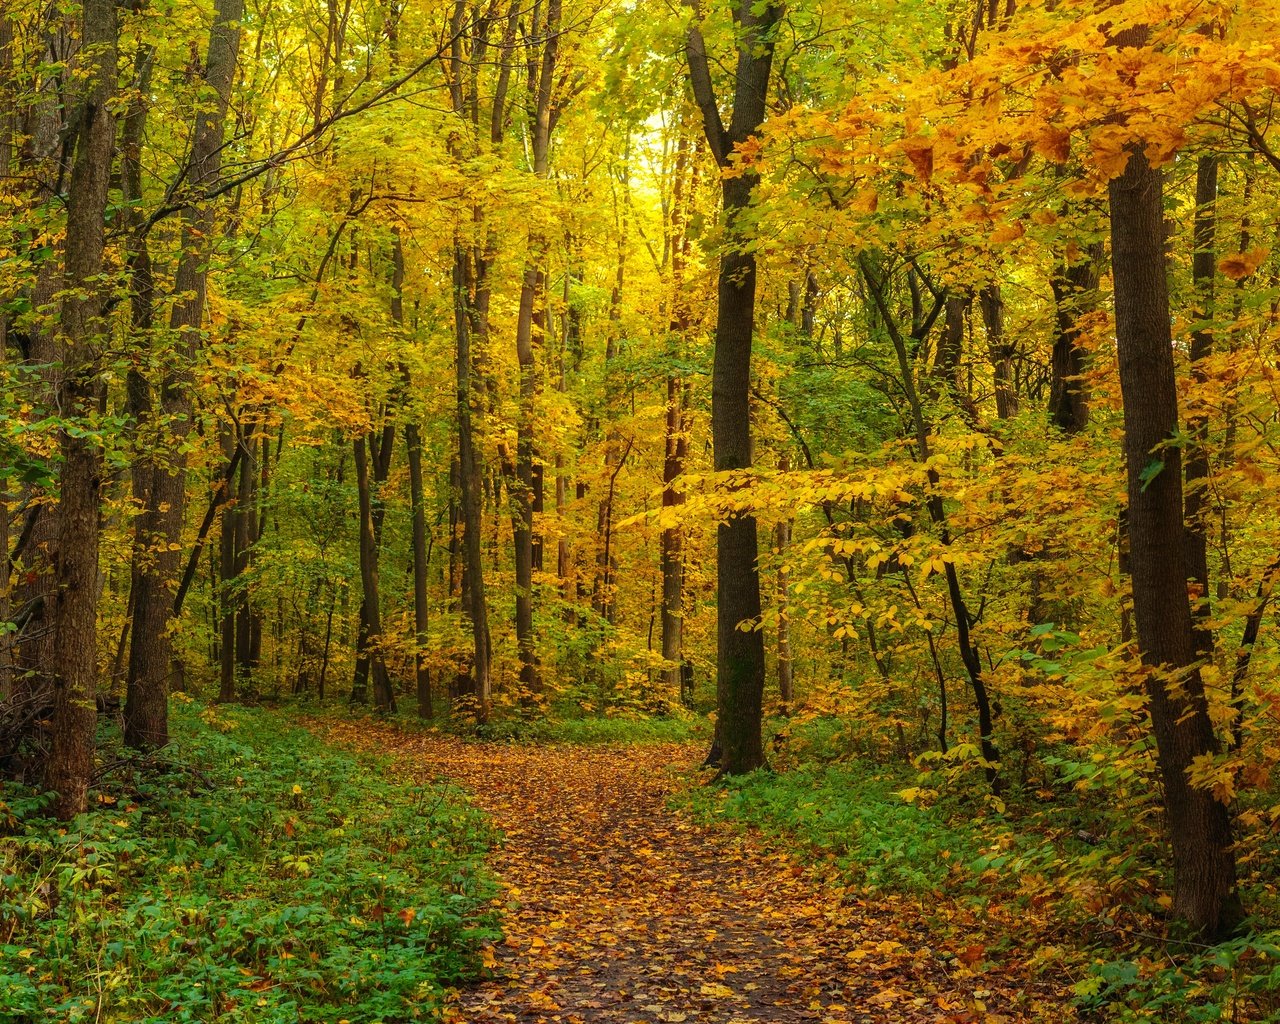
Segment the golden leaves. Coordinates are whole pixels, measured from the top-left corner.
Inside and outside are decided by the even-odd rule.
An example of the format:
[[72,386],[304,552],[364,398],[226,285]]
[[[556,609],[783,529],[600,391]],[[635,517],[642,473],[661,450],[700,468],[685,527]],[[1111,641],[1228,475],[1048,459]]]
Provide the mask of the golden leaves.
[[[328,723],[351,741],[397,754],[402,767],[430,779],[446,774],[470,789],[505,837],[493,863],[508,887],[494,902],[505,909],[505,942],[480,950],[481,963],[495,974],[477,989],[456,993],[443,1018],[455,1024],[502,1024],[519,1019],[534,1024],[686,1024],[739,1024],[802,1019],[851,1024],[869,1007],[887,1007],[895,1020],[929,1019],[982,1020],[981,1000],[996,997],[1012,1008],[1029,981],[1004,965],[985,964],[992,942],[969,912],[940,898],[924,910],[916,900],[883,893],[865,902],[858,888],[816,878],[788,854],[748,836],[678,817],[668,806],[672,764],[687,768],[701,759],[702,749],[672,745],[631,745],[623,748],[547,747],[465,743],[433,735],[406,735],[384,725],[362,723],[359,729]],[[955,921],[954,936],[936,930],[939,915]]]

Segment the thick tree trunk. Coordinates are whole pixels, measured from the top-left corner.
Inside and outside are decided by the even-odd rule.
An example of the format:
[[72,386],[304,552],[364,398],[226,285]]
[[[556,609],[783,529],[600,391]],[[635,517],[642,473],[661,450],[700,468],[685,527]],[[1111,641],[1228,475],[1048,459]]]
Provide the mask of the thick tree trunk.
[[[722,771],[729,775],[746,772],[765,764],[762,734],[762,708],[765,668],[763,634],[759,627],[761,611],[757,527],[754,516],[741,514],[718,526],[717,534],[717,674],[718,724]],[[732,249],[721,257],[712,381],[713,391],[712,428],[715,470],[719,473],[750,469],[752,459],[750,416],[750,363],[754,323],[756,261],[752,252]],[[746,177],[725,180],[723,188],[724,205],[730,222],[749,206],[754,180]]]
[[[740,514],[717,528],[717,736],[722,774],[740,774],[763,766],[762,711],[765,668],[763,636],[759,629],[760,605],[757,526],[754,516]],[[717,472],[742,471],[751,467],[750,384],[756,289],[756,262],[744,216],[752,198],[757,177],[749,172],[722,181],[722,195],[729,245],[720,260],[712,381],[712,427],[714,467]],[[735,87],[730,125],[725,128],[713,90],[705,44],[698,25],[690,26],[686,47],[692,87],[711,151],[720,167],[728,167],[735,146],[753,137],[763,123],[780,6],[768,1],[762,6],[750,0],[736,0],[732,15],[739,31]]]
[[1151,725],[1155,738],[1174,864],[1173,916],[1202,936],[1215,939],[1230,933],[1241,920],[1228,808],[1208,791],[1191,785],[1187,774],[1197,759],[1216,755],[1217,745],[1196,660],[1185,560],[1181,451],[1172,441],[1179,424],[1164,245],[1162,176],[1140,150],[1132,152],[1124,175],[1110,183],[1111,234],[1115,288],[1116,332],[1124,414],[1128,488],[1128,525],[1135,625],[1146,677]]
[[[94,437],[63,429],[58,440],[62,457],[54,621],[54,703],[51,732],[52,746],[45,784],[58,795],[54,812],[64,821],[86,810],[93,759],[96,718],[96,662],[102,456]],[[84,0],[81,10],[81,83],[74,120],[76,145],[67,203],[64,286],[67,292],[60,309],[62,378],[57,395],[63,415],[84,415],[95,408],[100,396],[99,362],[104,306],[100,285],[105,239],[105,213],[112,163],[114,121],[111,106],[116,90],[118,25],[114,0]]]
[[[67,39],[65,15],[55,4],[44,7],[39,26],[39,67],[29,104],[14,112],[20,145],[16,148],[16,180],[30,183],[28,198],[34,209],[60,209],[64,200],[54,192],[58,183],[67,181],[75,154],[62,141],[79,138],[70,120],[77,114],[65,91],[64,61],[74,58],[75,41]],[[59,532],[58,509],[54,500],[36,500],[27,513],[11,554],[15,579],[11,600],[12,607],[22,609],[18,630],[11,637],[12,690],[17,697],[49,694],[55,669],[55,570]],[[19,341],[20,354],[34,378],[41,381],[41,395],[51,408],[56,406],[62,346],[51,318],[39,318]],[[20,297],[32,309],[54,309],[60,289],[64,286],[63,267],[57,258],[38,259],[34,285]],[[45,488],[29,488],[23,496],[28,500],[48,497]],[[33,238],[26,251],[34,257],[45,241]]]

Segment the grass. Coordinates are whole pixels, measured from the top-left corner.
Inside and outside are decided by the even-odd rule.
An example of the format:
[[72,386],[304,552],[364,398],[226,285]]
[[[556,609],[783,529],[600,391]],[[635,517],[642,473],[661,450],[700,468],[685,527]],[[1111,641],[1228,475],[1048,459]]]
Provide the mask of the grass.
[[[426,721],[403,711],[387,719],[397,727],[412,732],[438,732],[470,741],[487,742],[545,744],[616,745],[655,743],[710,743],[713,727],[706,717],[688,714],[654,715],[631,713],[611,715],[583,714],[574,709],[541,717],[526,717],[512,710],[496,716],[484,726],[465,715],[441,715]],[[310,709],[315,716],[347,719],[373,714],[369,709],[342,704]]]
[[208,709],[192,704],[175,708],[173,745],[161,757],[124,761],[97,786],[95,809],[66,825],[47,818],[45,797],[10,785],[0,793],[0,1021],[277,1022],[401,1022],[435,1018],[447,988],[476,976],[480,940],[495,935],[488,905],[492,890],[479,862],[490,838],[481,819],[454,790],[401,783],[380,764],[325,745],[265,710]]

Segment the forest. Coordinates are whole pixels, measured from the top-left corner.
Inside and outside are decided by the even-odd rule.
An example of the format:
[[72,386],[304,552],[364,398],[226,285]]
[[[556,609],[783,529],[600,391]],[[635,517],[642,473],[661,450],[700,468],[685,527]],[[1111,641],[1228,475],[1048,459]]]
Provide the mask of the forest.
[[0,0],[0,1022],[816,1022],[1250,1022],[1280,1017],[1280,277],[1280,3],[1198,0],[212,0]]

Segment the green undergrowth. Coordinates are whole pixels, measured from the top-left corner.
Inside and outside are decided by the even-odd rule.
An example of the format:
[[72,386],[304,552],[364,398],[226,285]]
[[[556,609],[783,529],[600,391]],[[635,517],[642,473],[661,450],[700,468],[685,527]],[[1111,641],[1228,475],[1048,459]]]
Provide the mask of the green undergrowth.
[[44,797],[9,785],[0,797],[0,1022],[72,1021],[141,1022],[400,1022],[435,1019],[446,988],[465,982],[479,973],[478,943],[496,934],[488,906],[493,890],[480,862],[489,839],[482,819],[455,790],[402,783],[382,763],[333,748],[263,709],[175,707],[174,742],[157,757],[122,760],[105,736],[106,773],[94,790],[94,810],[65,825],[49,819]]
[[528,720],[513,717],[495,721],[485,726],[471,727],[471,734],[482,739],[518,742],[582,744],[680,743],[695,742],[710,738],[711,728],[705,719],[689,717],[587,716]]
[[715,818],[754,828],[812,862],[821,862],[834,868],[849,881],[875,889],[924,894],[943,888],[971,888],[983,846],[977,837],[927,810],[906,802],[898,793],[904,785],[902,774],[883,771],[874,766],[853,762],[839,765],[809,765],[724,780],[722,785],[694,787],[687,792],[693,811],[702,818]]
[[980,769],[961,771],[960,762],[929,755],[915,767],[839,752],[838,726],[823,721],[808,728],[804,746],[773,743],[775,769],[685,788],[678,797],[695,816],[753,830],[828,876],[867,892],[911,896],[934,910],[931,928],[952,929],[950,907],[967,909],[968,920],[993,920],[991,950],[1004,960],[1035,950],[1034,967],[1062,984],[1080,1022],[1280,1022],[1280,931],[1275,929],[1280,873],[1273,857],[1260,858],[1244,880],[1245,903],[1255,912],[1247,934],[1216,946],[1165,940],[1168,868],[1159,831],[1158,793],[1143,781],[1112,767],[1105,758],[1060,752],[1042,757],[1044,774],[1027,782],[1007,777],[1002,799],[992,799]]
[[[470,741],[510,743],[599,745],[625,745],[641,743],[710,743],[712,725],[705,717],[688,714],[647,715],[636,713],[610,715],[570,713],[528,716],[512,711],[496,715],[487,724],[477,724],[474,718],[462,713],[439,715],[432,719],[423,719],[403,711],[395,715],[378,717],[405,731],[443,734]],[[346,719],[374,715],[372,711],[342,705],[313,710],[316,716]]]

